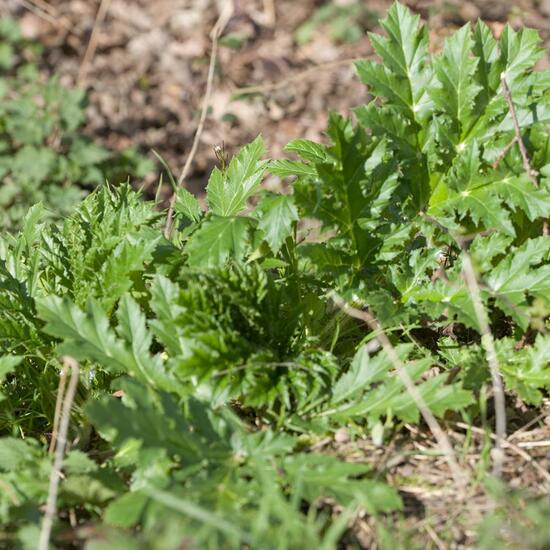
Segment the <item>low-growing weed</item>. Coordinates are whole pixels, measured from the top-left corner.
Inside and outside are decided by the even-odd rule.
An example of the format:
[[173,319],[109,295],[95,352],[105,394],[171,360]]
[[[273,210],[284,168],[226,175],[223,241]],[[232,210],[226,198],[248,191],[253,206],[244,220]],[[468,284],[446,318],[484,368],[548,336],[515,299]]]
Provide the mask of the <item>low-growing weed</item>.
[[117,153],[104,148],[83,134],[82,129],[85,122],[86,97],[84,91],[63,87],[56,77],[46,78],[39,71],[40,47],[24,39],[16,23],[4,18],[0,23],[0,149],[0,208],[2,212],[0,223],[2,229],[13,230],[20,227],[20,223],[28,208],[39,201],[43,202],[51,216],[64,216],[95,186],[106,181],[117,183],[127,180],[129,175],[140,178],[152,170],[153,164],[132,149]]

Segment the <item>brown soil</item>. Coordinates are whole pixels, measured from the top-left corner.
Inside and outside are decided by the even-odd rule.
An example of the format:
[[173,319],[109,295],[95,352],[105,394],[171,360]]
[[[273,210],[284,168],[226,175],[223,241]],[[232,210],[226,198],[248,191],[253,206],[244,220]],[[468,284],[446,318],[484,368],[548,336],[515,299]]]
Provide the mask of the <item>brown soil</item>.
[[[388,0],[335,0],[331,3],[352,13],[339,36],[333,36],[333,17],[314,28],[308,41],[298,45],[297,30],[331,2],[316,0],[238,0],[236,13],[225,30],[217,65],[211,109],[187,185],[194,192],[200,191],[215,160],[211,147],[224,141],[230,153],[259,133],[263,134],[272,157],[280,156],[285,143],[298,136],[321,140],[329,110],[345,113],[365,99],[365,88],[356,80],[350,59],[372,55],[366,31],[376,30],[377,20],[392,2]],[[178,174],[182,168],[195,132],[204,91],[211,43],[209,35],[224,0],[103,0],[108,9],[106,18],[97,29],[97,48],[91,61],[85,65],[82,83],[90,92],[88,132],[109,146],[121,149],[133,144],[149,155],[154,148]],[[0,10],[20,19],[25,35],[39,39],[45,46],[47,68],[59,75],[66,84],[76,83],[98,10],[100,0],[0,0]],[[468,20],[485,19],[497,34],[508,20],[514,25],[526,24],[540,28],[546,41],[550,36],[550,0],[518,0],[512,3],[505,0],[448,1],[414,0],[406,3],[429,21],[434,48],[438,47],[444,36]],[[235,100],[238,89],[257,85],[259,93]],[[348,8],[353,5],[359,6],[355,15]],[[543,63],[550,65],[549,56]]]

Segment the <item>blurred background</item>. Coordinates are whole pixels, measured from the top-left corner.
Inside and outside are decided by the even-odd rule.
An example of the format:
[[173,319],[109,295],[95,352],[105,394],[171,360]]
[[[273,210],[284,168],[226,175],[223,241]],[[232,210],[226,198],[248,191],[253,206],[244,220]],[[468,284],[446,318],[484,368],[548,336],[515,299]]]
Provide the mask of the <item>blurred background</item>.
[[[110,149],[122,150],[132,145],[149,156],[153,148],[163,157],[175,173],[179,173],[189,151],[197,125],[205,89],[211,44],[210,33],[226,0],[0,0],[0,16],[18,19],[25,38],[39,41],[45,46],[40,70],[59,75],[63,84],[70,86],[78,83],[90,93],[85,133]],[[229,154],[259,133],[264,134],[271,157],[281,155],[284,144],[297,136],[321,141],[329,110],[348,113],[351,107],[365,100],[366,91],[354,76],[351,59],[371,56],[367,32],[375,29],[391,2],[386,0],[236,0],[234,14],[226,26],[221,39],[210,111],[187,186],[196,193],[203,187],[208,173],[215,162],[212,146],[224,142]],[[514,26],[527,25],[539,29],[546,44],[550,38],[550,0],[412,0],[403,2],[429,21],[432,49],[438,49],[447,35],[466,22],[484,18],[497,36],[507,22]],[[83,60],[93,30],[96,50],[83,66]],[[548,52],[542,64],[550,67]],[[154,175],[147,182],[153,186]]]

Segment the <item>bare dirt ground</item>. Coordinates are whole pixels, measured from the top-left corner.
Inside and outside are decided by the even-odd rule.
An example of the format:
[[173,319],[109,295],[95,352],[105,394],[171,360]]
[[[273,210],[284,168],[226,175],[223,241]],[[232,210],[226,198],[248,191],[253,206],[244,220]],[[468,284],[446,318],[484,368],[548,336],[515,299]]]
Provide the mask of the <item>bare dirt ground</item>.
[[[206,85],[211,44],[210,33],[224,0],[0,0],[0,13],[18,18],[25,34],[45,44],[45,69],[60,76],[64,84],[84,86],[90,93],[88,133],[109,146],[122,149],[132,144],[148,155],[157,150],[176,174],[181,171],[195,135]],[[240,0],[223,34],[214,79],[211,106],[186,186],[199,194],[215,161],[213,146],[224,142],[229,154],[261,132],[273,157],[280,156],[287,141],[299,137],[322,141],[329,110],[349,114],[351,108],[364,101],[367,92],[355,77],[351,59],[372,55],[366,32],[377,29],[377,20],[392,3],[387,0]],[[431,435],[409,426],[407,433],[398,434],[388,446],[377,447],[366,439],[352,439],[344,429],[334,440],[320,441],[317,446],[352,460],[369,461],[379,473],[401,488],[415,532],[419,533],[419,544],[435,548],[471,548],[476,521],[492,504],[481,486],[462,496],[455,492],[443,457],[435,455]],[[486,0],[464,1],[411,0],[405,2],[429,22],[433,49],[439,48],[445,36],[466,22],[484,18],[497,35],[508,21],[515,27],[526,25],[539,28],[547,48],[550,44],[550,0]],[[508,440],[505,477],[512,486],[529,487],[539,495],[550,491],[550,447],[538,443],[550,441],[549,404],[535,412],[514,405],[508,410],[511,436]],[[462,452],[461,461],[473,475],[486,461],[491,444],[484,432],[470,432],[456,419],[448,419],[449,437]],[[357,528],[362,534],[365,548],[371,548],[377,535],[371,524],[358,518]],[[92,32],[97,45],[95,53],[83,62]],[[95,22],[101,4],[105,18]],[[549,52],[541,64],[550,68]]]
[[[19,18],[26,36],[38,39],[45,45],[47,67],[69,85],[78,83],[88,89],[90,96],[88,132],[110,146],[121,149],[131,144],[150,154],[152,148],[164,157],[175,172],[179,172],[189,151],[197,125],[205,87],[211,41],[209,36],[219,11],[227,0],[0,0],[0,12]],[[351,60],[372,55],[366,31],[376,30],[378,19],[392,3],[388,0],[238,0],[234,14],[223,33],[216,69],[211,107],[187,184],[192,191],[200,191],[215,160],[211,147],[224,141],[230,153],[259,133],[264,134],[271,156],[281,155],[283,145],[297,136],[321,140],[329,110],[345,113],[365,99],[365,89],[355,78]],[[550,0],[475,0],[411,0],[405,2],[430,23],[433,47],[437,49],[445,35],[464,23],[482,17],[498,33],[507,21],[516,26],[525,24],[539,28],[545,40],[550,39]],[[96,47],[94,54],[82,63],[93,30]],[[234,99],[241,89],[250,87],[257,93]],[[95,23],[100,4],[105,18]],[[550,66],[548,55],[544,63]]]

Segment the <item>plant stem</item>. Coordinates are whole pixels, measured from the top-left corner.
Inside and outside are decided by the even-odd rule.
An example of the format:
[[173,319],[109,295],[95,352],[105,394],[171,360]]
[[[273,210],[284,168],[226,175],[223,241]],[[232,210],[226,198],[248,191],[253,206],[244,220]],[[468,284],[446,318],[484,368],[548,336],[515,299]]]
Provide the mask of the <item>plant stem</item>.
[[474,268],[469,254],[463,248],[463,273],[473,304],[481,335],[481,342],[484,349],[491,376],[495,408],[495,446],[493,452],[493,474],[497,477],[501,477],[504,458],[503,443],[506,438],[506,420],[505,397],[494,340],[490,327],[488,316],[482,300],[480,288]]
[[[219,38],[234,13],[234,6],[232,2],[228,2],[220,14],[218,19],[211,32],[212,46],[208,71],[206,87],[198,126],[194,138],[191,149],[178,180],[178,188],[184,184],[197,151],[201,136],[203,132],[212,93]],[[169,240],[172,230],[174,208],[177,196],[175,189],[170,199],[164,231],[165,238]]]
[[447,436],[426,403],[404,366],[396,351],[376,317],[368,311],[355,308],[346,303],[337,293],[331,292],[331,297],[335,304],[348,315],[364,322],[371,330],[376,332],[378,340],[392,363],[397,373],[421,414],[445,456],[455,482],[462,494],[468,479],[467,475],[458,464],[454,451]]
[[85,53],[80,66],[76,83],[78,87],[83,87],[84,85],[88,67],[94,57],[97,46],[100,28],[106,17],[112,0],[101,0],[101,2],[97,12],[92,31]]
[[63,400],[63,404],[53,466],[50,476],[48,493],[45,511],[40,534],[38,550],[48,550],[49,543],[54,519],[57,509],[57,498],[64,456],[67,440],[67,435],[69,426],[71,409],[79,380],[79,374],[80,370],[78,362],[74,359],[70,357],[63,357],[64,368],[72,371],[66,394]]
[[[521,130],[519,122],[508,83],[504,75],[501,77],[502,91],[508,105],[512,119],[515,133],[515,141],[517,141],[522,158],[525,171],[537,189],[539,187],[539,183],[537,179],[537,173],[531,166],[528,154],[521,134]],[[543,220],[543,235],[547,236],[549,232],[548,220]]]
[[52,435],[48,452],[49,454],[53,454],[56,444],[59,426],[59,422],[60,418],[65,390],[67,375],[68,370],[66,365],[63,365],[60,375],[58,387],[55,407],[54,420],[52,430]]

